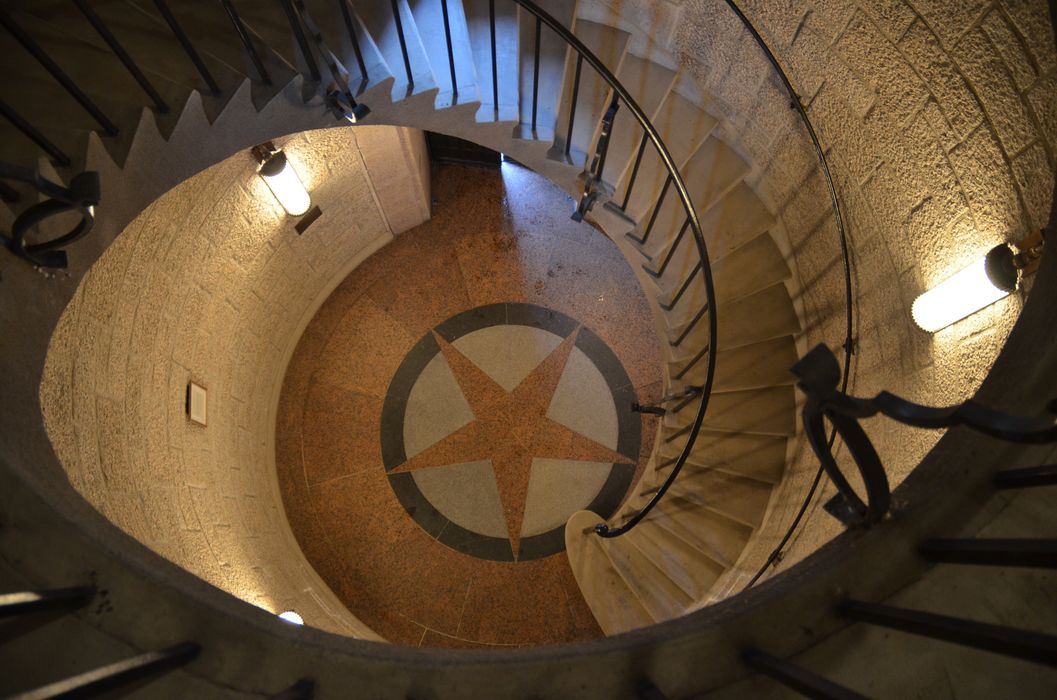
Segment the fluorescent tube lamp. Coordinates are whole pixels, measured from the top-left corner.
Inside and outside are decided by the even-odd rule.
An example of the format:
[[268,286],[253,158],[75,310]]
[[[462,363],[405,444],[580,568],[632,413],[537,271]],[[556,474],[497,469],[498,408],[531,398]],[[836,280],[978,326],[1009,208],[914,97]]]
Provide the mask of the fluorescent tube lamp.
[[258,172],[284,210],[291,216],[300,216],[306,213],[311,205],[311,199],[305,187],[284,153],[268,144],[254,148],[254,152],[261,164]]
[[287,622],[298,625],[303,625],[304,623],[303,618],[297,613],[293,611],[287,611],[277,614],[279,618]]
[[983,257],[918,297],[912,305],[912,315],[916,324],[925,331],[936,332],[1005,297],[1017,289],[1019,278],[1014,262],[1014,254],[1009,246],[1001,243]]

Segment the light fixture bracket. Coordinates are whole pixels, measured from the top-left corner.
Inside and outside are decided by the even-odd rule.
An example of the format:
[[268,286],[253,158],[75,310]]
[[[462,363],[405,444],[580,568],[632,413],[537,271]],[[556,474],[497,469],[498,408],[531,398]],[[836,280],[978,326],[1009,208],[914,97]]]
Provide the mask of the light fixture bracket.
[[1005,243],[993,247],[985,256],[985,271],[988,278],[995,287],[1008,293],[1016,292],[1019,282],[1019,273],[1014,263],[1014,251]]
[[259,173],[266,177],[270,177],[278,175],[287,165],[287,157],[281,150],[273,153],[261,162]]
[[262,165],[272,157],[272,156],[280,151],[271,140],[252,147],[251,153],[258,163]]

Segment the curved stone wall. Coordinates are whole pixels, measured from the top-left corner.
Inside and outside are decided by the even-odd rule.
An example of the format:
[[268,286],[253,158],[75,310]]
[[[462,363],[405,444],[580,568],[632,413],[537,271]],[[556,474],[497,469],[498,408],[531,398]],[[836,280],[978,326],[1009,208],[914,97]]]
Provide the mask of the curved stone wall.
[[[909,308],[916,297],[1002,241],[1015,242],[1045,226],[1050,210],[1057,150],[1057,66],[1051,10],[1043,0],[962,1],[734,0],[776,55],[805,106],[827,156],[843,208],[851,253],[854,301],[852,392],[867,396],[883,389],[932,405],[960,402],[972,396],[989,370],[1021,310],[1031,279],[1022,291],[936,334],[924,333],[913,324]],[[844,269],[830,197],[810,138],[773,66],[725,0],[582,0],[577,11],[605,23],[632,25],[675,53],[705,95],[721,136],[754,166],[747,180],[779,219],[774,237],[783,243],[797,278],[791,286],[805,328],[799,351],[823,342],[837,350],[845,338]],[[817,460],[802,439],[790,454],[787,476],[772,498],[768,519],[730,576],[714,590],[714,600],[738,591],[762,564],[791,524],[817,471]],[[869,425],[895,486],[918,465],[940,435],[876,420]],[[802,526],[784,553],[781,569],[788,568],[839,532],[842,526],[820,508],[835,492],[825,479]]]
[[[276,484],[274,449],[275,410],[286,364],[305,324],[332,289],[357,263],[397,234],[429,217],[428,183],[422,133],[395,127],[361,127],[303,132],[281,144],[324,214],[301,236],[256,173],[256,163],[245,150],[183,182],[151,204],[121,233],[84,277],[51,339],[40,397],[48,433],[74,487],[111,521],[163,556],[222,589],[273,612],[295,609],[313,626],[362,638],[376,637],[348,613],[305,560],[287,524]],[[208,389],[208,426],[190,423],[185,412],[185,390],[191,379]],[[389,198],[401,197],[384,208],[375,192],[373,177]]]
[[[852,252],[856,317],[852,391],[863,396],[885,389],[934,406],[971,398],[999,352],[1024,302],[1024,291],[938,333],[926,334],[913,325],[909,311],[914,298],[1002,241],[1015,242],[1045,226],[1049,216],[1057,150],[1057,56],[1049,8],[1043,0],[962,1],[737,0],[775,52],[805,104],[827,154],[843,204]],[[834,347],[844,339],[843,281],[836,230],[827,192],[807,136],[759,48],[723,0],[690,0],[668,8],[683,15],[675,25],[674,45],[702,89],[716,98],[714,106],[724,117],[723,128],[755,164],[755,189],[773,206],[787,234],[802,289],[806,348],[823,341]],[[939,436],[878,419],[869,425],[895,486],[917,465]],[[801,447],[794,476],[774,501],[772,514],[778,537],[792,519],[818,463]],[[786,566],[803,557],[839,530],[837,522],[817,509],[833,492],[825,488],[812,511],[818,514],[785,557]],[[745,565],[753,571],[775,542],[762,539]]]

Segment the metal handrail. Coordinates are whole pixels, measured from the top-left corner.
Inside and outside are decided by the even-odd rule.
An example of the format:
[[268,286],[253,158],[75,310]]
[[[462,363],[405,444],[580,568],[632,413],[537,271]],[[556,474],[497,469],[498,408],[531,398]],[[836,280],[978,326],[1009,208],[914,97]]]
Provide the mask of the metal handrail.
[[[841,392],[846,393],[850,379],[851,357],[854,351],[853,328],[853,294],[847,234],[839,198],[824,150],[801,98],[770,46],[734,0],[724,0],[763,51],[789,93],[792,105],[798,112],[812,142],[829,192],[840,244],[844,271],[846,314],[846,336],[843,344],[844,360],[841,382]],[[792,536],[800,524],[820,484],[825,468],[820,465],[806,496],[796,516],[782,539],[759,570],[746,585],[746,589],[755,584],[772,564],[778,560]],[[835,428],[831,433],[828,442],[831,449],[837,434]]]
[[[564,148],[566,155],[570,154],[581,71],[585,60],[612,91],[611,106],[603,120],[603,133],[608,134],[620,103],[624,104],[643,132],[635,157],[633,173],[625,194],[626,206],[647,142],[651,142],[668,175],[641,242],[647,237],[667,194],[674,189],[687,216],[675,244],[691,231],[700,260],[665,309],[672,309],[700,273],[703,280],[706,299],[702,309],[684,331],[679,341],[707,314],[708,320],[708,342],[685,368],[673,378],[678,379],[707,355],[706,375],[701,385],[701,400],[694,420],[679,433],[686,434],[686,441],[668,476],[647,504],[622,525],[614,528],[602,522],[596,529],[601,536],[614,537],[627,533],[646,517],[671,487],[691,454],[707,410],[715,375],[717,356],[717,319],[714,282],[707,246],[691,196],[675,161],[649,118],[628,91],[594,53],[568,28],[531,0],[511,0],[535,18],[532,108],[532,128],[537,126],[541,27],[545,24],[570,48],[576,52],[576,74]],[[844,222],[837,193],[822,147],[801,100],[770,48],[733,0],[725,0],[764,51],[788,90],[812,140],[828,186],[840,236],[846,285],[847,319],[843,389],[847,389],[852,351],[852,297],[850,268]],[[230,0],[220,0],[263,82],[270,85],[271,77],[245,26]],[[601,183],[608,142],[605,138],[599,140],[598,152],[586,179],[585,191],[577,213],[580,217],[590,208],[597,194],[596,185]],[[313,55],[298,19],[300,14],[291,0],[282,0],[282,4],[308,69],[317,83],[320,75]],[[401,20],[399,2],[391,2],[409,90],[414,88],[413,71]],[[441,0],[454,100],[458,89],[446,0]],[[492,64],[493,100],[498,110],[498,77],[494,54]],[[340,5],[353,42],[356,38],[348,6],[341,0]],[[676,249],[673,244],[655,276],[664,272]],[[494,0],[490,1],[491,38],[494,46]],[[366,69],[358,49],[357,59],[366,80]],[[768,561],[768,567],[780,553],[780,547]],[[818,477],[807,500],[812,498],[819,481]],[[347,101],[357,107],[350,93]],[[795,529],[803,513],[794,522]]]
[[671,183],[683,204],[701,261],[701,268],[709,310],[709,346],[706,376],[702,386],[702,400],[686,443],[668,477],[648,503],[620,527],[612,528],[606,523],[599,523],[594,532],[606,538],[618,537],[633,529],[661,500],[674,482],[689,457],[705,416],[714,379],[716,363],[717,318],[715,311],[715,292],[711,266],[699,218],[688,190],[674,160],[650,119],[612,72],[566,27],[530,0],[512,0],[553,31],[584,60],[589,63],[608,85],[638,123],[653,146],[669,174]]

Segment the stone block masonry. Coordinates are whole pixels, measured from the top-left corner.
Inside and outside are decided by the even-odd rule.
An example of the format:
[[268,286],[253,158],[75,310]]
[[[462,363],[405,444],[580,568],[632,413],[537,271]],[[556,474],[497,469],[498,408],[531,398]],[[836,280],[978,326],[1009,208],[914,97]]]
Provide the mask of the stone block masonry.
[[[336,284],[367,254],[429,217],[429,182],[423,178],[424,139],[419,131],[393,127],[360,127],[303,132],[280,144],[324,214],[301,237],[256,172],[256,164],[247,151],[239,153],[185,181],[155,201],[122,232],[86,276],[62,318],[51,343],[40,396],[49,435],[74,487],[117,525],[160,554],[220,588],[271,611],[297,610],[311,626],[363,638],[375,635],[351,615],[307,564],[288,526],[277,491],[274,439],[275,409],[286,365],[305,324]],[[208,388],[208,426],[191,423],[185,413],[185,390],[191,379]]]
[[[866,396],[885,388],[917,401],[939,405],[961,401],[972,396],[1005,341],[1023,303],[1023,292],[934,335],[925,334],[913,325],[909,311],[914,298],[1002,241],[1017,241],[1042,227],[1049,218],[1057,155],[1057,53],[1048,3],[1043,0],[785,0],[739,0],[739,5],[776,54],[805,105],[827,155],[845,211],[854,273],[857,353],[853,365],[853,392]],[[775,211],[788,240],[803,289],[804,349],[822,341],[834,347],[843,340],[843,276],[831,208],[808,138],[781,91],[767,99],[750,99],[743,87],[774,71],[723,0],[686,0],[673,45],[701,88],[723,105],[724,129],[754,164],[753,186]],[[903,427],[876,427],[894,486],[919,463],[937,436]],[[837,531],[826,527],[797,539],[782,568],[786,568]],[[780,497],[777,515],[790,521],[801,497]],[[789,487],[802,495],[816,464],[800,464],[809,472],[790,479]]]

